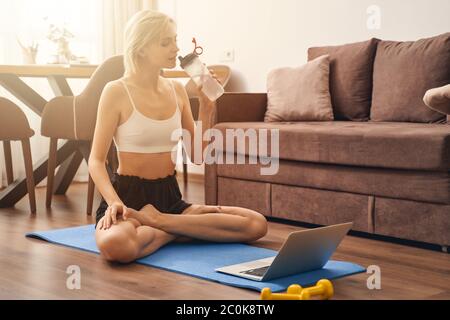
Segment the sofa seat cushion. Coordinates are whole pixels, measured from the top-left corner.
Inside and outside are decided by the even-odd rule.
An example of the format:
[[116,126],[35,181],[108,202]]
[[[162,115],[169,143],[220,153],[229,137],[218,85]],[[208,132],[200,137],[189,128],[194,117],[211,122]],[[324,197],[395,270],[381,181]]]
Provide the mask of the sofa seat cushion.
[[[259,137],[260,129],[266,129],[268,133],[267,138],[268,144],[267,149],[270,156],[271,146],[270,129],[279,129],[279,159],[368,167],[444,171],[450,170],[450,125],[444,124],[401,123],[389,122],[369,122],[327,121],[325,122],[283,122],[275,123],[253,122],[230,122],[217,124],[214,128],[220,130],[224,138],[223,147],[216,143],[215,148],[232,153],[236,152],[244,155],[258,156],[257,151],[253,151],[250,147],[249,139],[245,139],[244,147],[239,149],[236,140],[237,133],[236,129],[241,129],[248,136],[254,133]],[[232,149],[225,147],[232,142],[227,140],[227,129],[233,129],[228,132],[229,139],[233,139],[235,147]]]

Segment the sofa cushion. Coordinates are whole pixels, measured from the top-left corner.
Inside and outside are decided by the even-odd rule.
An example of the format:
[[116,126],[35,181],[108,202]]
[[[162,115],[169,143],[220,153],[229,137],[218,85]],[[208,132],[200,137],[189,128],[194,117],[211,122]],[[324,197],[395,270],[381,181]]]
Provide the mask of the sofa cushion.
[[[252,132],[258,137],[266,133],[260,129],[267,129],[268,150],[271,150],[270,129],[278,129],[279,137],[279,158],[289,160],[373,167],[424,170],[440,170],[448,171],[450,167],[450,126],[445,124],[396,123],[390,122],[365,122],[327,121],[325,122],[283,122],[275,123],[253,122],[238,122],[219,123],[213,127],[219,129],[224,137],[223,146],[216,146],[217,149],[227,150],[226,145],[232,143],[227,141],[227,134],[226,129],[235,129],[228,132],[229,139],[234,139],[235,145],[240,128],[248,137]],[[251,145],[246,138],[245,148],[238,153],[248,154]],[[257,156],[257,153],[252,151],[251,155]],[[233,152],[229,148],[226,152]]]
[[264,121],[268,122],[287,121],[320,121],[333,120],[333,112],[331,102],[329,87],[329,55],[324,55],[313,60],[302,66],[294,68],[288,67],[278,68],[270,71],[267,77],[267,87],[268,103]]
[[330,90],[334,114],[334,118],[338,120],[349,120],[364,121],[369,119],[372,93],[372,79],[373,65],[378,39],[373,38],[367,41],[335,46],[313,47],[308,49],[308,60],[312,60],[319,56],[326,54],[330,54]]
[[371,112],[371,119],[377,121],[437,122],[444,120],[445,116],[427,107],[423,101],[424,94],[429,89],[442,86],[450,82],[450,32],[442,35],[412,42],[381,41],[378,45],[374,66],[373,77],[373,92]]

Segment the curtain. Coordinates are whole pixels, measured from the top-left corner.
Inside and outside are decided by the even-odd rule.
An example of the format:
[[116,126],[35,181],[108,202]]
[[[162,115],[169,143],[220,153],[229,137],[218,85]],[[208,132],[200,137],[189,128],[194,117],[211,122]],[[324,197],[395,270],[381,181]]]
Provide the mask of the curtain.
[[156,4],[154,0],[130,0],[126,1],[120,0],[103,0],[102,4],[103,4],[102,8],[103,14],[101,27],[103,32],[102,33],[103,37],[102,42],[102,55],[104,58],[123,53],[123,34],[127,21],[137,12],[146,9],[156,9]]
[[[38,33],[28,21],[36,16],[36,21],[40,21],[42,16],[47,14],[66,18],[79,37],[80,48],[85,48],[91,62],[97,64],[109,57],[123,52],[123,34],[126,23],[133,14],[143,9],[157,9],[157,0],[75,0],[62,2],[58,0],[45,0],[41,1],[29,0],[18,0],[14,1],[0,0],[0,64],[22,64],[20,49],[16,42],[16,35],[28,35]],[[48,154],[49,146],[49,139],[40,135],[40,128],[41,118],[24,105],[0,85],[0,95],[13,101],[23,110],[35,134],[31,139],[32,158],[34,163]],[[44,99],[49,100],[54,96],[46,79],[34,78],[24,78],[23,80],[35,90],[42,95]],[[12,142],[12,150],[14,177],[25,176],[22,152],[20,142]],[[6,172],[2,143],[0,149],[0,187],[6,187]],[[80,93],[85,87],[87,80],[69,79],[69,83],[73,90],[74,94]],[[78,181],[87,181],[88,173],[84,160],[73,180]],[[46,178],[38,185],[43,187],[46,183]],[[61,139],[58,144],[65,143]],[[45,61],[38,61],[38,63],[45,63]]]

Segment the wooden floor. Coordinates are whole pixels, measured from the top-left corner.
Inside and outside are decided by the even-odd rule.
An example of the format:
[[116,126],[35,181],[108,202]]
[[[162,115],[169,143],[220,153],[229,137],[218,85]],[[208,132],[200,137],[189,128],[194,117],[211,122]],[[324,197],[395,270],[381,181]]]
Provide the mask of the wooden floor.
[[[52,209],[45,209],[45,189],[37,189],[37,215],[29,215],[28,198],[22,199],[14,208],[0,209],[0,299],[217,299],[259,299],[259,294],[255,291],[237,288],[136,264],[122,265],[107,263],[98,255],[47,243],[40,240],[25,238],[25,232],[77,226],[94,223],[94,216],[86,216],[85,212],[87,184],[72,184],[65,196],[54,196]],[[333,281],[335,288],[335,299],[450,299],[450,258],[448,254],[391,243],[356,237],[347,236],[341,244],[332,258],[357,263],[365,267],[376,265],[381,268],[381,290],[369,290],[366,284],[369,274],[363,273]],[[289,232],[302,228],[285,224],[270,222],[269,231],[266,237],[254,243],[255,245],[277,250]],[[184,198],[193,203],[203,203],[203,181],[191,179],[187,189],[180,183]],[[66,286],[68,275],[66,271],[69,265],[78,265],[81,269],[81,290],[69,290]],[[99,204],[98,194],[94,206]]]

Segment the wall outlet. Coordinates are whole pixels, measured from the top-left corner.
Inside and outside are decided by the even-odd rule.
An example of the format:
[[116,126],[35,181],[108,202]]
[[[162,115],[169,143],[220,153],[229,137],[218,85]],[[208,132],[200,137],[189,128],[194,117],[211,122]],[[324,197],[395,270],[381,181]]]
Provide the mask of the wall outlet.
[[220,61],[223,62],[230,62],[234,61],[234,49],[229,49],[222,51],[220,58]]

